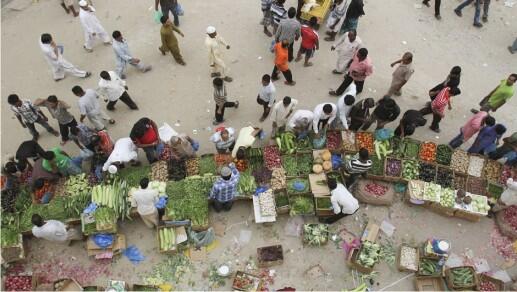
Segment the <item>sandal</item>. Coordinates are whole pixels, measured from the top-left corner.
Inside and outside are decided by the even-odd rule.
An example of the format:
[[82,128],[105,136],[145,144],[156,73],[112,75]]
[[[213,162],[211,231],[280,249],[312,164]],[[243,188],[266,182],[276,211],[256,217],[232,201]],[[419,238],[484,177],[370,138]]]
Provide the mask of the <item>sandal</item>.
[[110,119],[109,122],[111,124],[115,124],[115,120],[114,119]]

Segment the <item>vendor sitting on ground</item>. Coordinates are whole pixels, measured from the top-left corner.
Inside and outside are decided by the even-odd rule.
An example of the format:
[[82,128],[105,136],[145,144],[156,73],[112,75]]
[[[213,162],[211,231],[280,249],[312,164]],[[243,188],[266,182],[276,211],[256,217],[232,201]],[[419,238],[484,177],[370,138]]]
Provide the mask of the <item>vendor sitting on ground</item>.
[[55,173],[59,173],[63,176],[67,176],[79,174],[82,172],[81,168],[73,162],[69,155],[58,147],[56,147],[51,149],[51,151],[47,151],[43,156],[43,160],[42,165],[44,169],[50,172]]
[[20,170],[19,168],[23,168],[26,166],[23,164],[17,163],[13,161],[7,161],[1,171],[2,175],[2,190],[18,190],[20,185],[22,182],[20,178],[17,173],[24,170],[24,169]]
[[259,138],[263,130],[261,128],[250,126],[246,126],[248,127],[243,127],[239,132],[239,134],[235,143],[235,147],[232,151],[232,157],[236,157],[237,151],[239,149],[242,147],[245,148],[251,147],[255,142],[258,136]]
[[41,178],[39,178],[34,182],[33,187],[32,200],[33,204],[48,204],[52,198],[53,196],[51,185],[49,181],[45,179]]
[[233,151],[235,144],[235,131],[234,129],[230,127],[226,128],[222,127],[222,128],[217,129],[215,133],[210,137],[210,141],[214,143],[217,151],[220,154],[225,154],[229,151]]
[[195,142],[194,140],[185,134],[180,134],[171,138],[170,143],[172,155],[174,159],[181,160],[196,157],[196,151],[193,146]]
[[336,179],[332,178],[327,179],[327,184],[330,190],[331,194],[331,200],[333,211],[335,215],[325,218],[320,218],[320,222],[328,224],[332,224],[342,218],[355,213],[359,209],[359,205],[358,201],[348,190],[343,184],[336,182]]
[[158,211],[155,205],[158,201],[159,197],[158,191],[150,188],[148,188],[149,182],[149,178],[143,178],[140,182],[140,188],[133,193],[132,198],[132,206],[137,208],[137,211],[147,227],[152,228],[158,225]]
[[80,231],[75,228],[69,228],[63,223],[59,221],[55,220],[50,220],[44,221],[42,217],[38,214],[32,214],[32,223],[36,226],[33,226],[32,231],[33,236],[44,239],[49,241],[65,243],[70,244],[71,241],[76,240],[82,240],[83,237]]
[[314,115],[312,111],[306,110],[296,110],[291,117],[288,122],[286,126],[286,130],[294,133],[297,138],[305,138],[311,130],[313,122]]
[[358,154],[351,158],[345,161],[345,171],[349,176],[346,181],[347,188],[350,188],[357,180],[360,175],[366,178],[367,173],[372,166],[372,162],[369,158],[369,151],[365,148],[361,148]]
[[213,207],[216,212],[220,212],[222,210],[226,211],[230,211],[232,207],[234,198],[235,198],[237,191],[237,187],[239,182],[240,176],[239,172],[233,163],[228,166],[223,166],[220,172],[221,177],[216,180],[213,185],[209,195],[209,199],[211,199],[211,203]]

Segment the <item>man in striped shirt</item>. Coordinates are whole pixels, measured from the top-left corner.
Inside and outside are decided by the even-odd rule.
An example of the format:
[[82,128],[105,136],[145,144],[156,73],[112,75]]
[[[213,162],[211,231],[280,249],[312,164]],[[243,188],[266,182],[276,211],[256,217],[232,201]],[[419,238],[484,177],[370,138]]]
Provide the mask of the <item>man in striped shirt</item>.
[[357,153],[352,159],[345,161],[345,171],[350,175],[346,181],[346,185],[349,189],[357,180],[361,174],[365,178],[367,173],[372,166],[372,162],[369,158],[369,151],[365,148],[361,148],[357,156]]
[[272,21],[271,16],[271,10],[272,0],[261,0],[261,9],[263,13],[263,18],[261,22],[263,26],[264,30],[264,32],[268,37],[272,37],[272,33],[268,30],[268,28],[271,24]]
[[445,111],[445,107],[448,106],[449,110],[452,110],[452,106],[450,100],[452,96],[459,95],[461,92],[459,88],[455,87],[445,87],[440,91],[436,97],[432,102],[428,102],[425,107],[420,110],[420,113],[423,115],[433,114],[433,118],[431,126],[429,128],[436,133],[440,133],[439,124],[441,120],[444,116]]
[[22,101],[16,94],[12,94],[8,96],[8,102],[11,106],[11,110],[13,111],[19,122],[23,128],[28,128],[32,136],[34,141],[37,141],[39,137],[39,133],[36,129],[34,124],[37,123],[44,127],[48,132],[58,137],[59,133],[51,127],[48,123],[48,119],[39,108],[37,108],[28,100]]
[[227,101],[227,93],[226,88],[224,84],[224,80],[218,77],[213,80],[214,92],[214,100],[216,104],[215,114],[215,118],[212,125],[217,125],[224,122],[224,112],[226,107],[232,107],[237,109],[239,105],[239,101],[231,102]]
[[277,0],[271,4],[271,12],[273,23],[272,21],[273,29],[273,33],[276,34],[276,32],[279,26],[281,20],[287,18],[287,12],[283,5],[284,5],[285,1],[286,0]]

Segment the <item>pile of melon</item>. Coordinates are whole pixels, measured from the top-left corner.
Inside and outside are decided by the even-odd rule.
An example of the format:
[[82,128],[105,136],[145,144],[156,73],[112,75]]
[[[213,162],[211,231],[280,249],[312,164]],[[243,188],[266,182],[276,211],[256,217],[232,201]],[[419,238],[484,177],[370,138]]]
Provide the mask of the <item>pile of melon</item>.
[[319,157],[318,157],[314,159],[313,172],[317,174],[328,171],[332,170],[331,153],[329,150],[325,150],[320,153]]

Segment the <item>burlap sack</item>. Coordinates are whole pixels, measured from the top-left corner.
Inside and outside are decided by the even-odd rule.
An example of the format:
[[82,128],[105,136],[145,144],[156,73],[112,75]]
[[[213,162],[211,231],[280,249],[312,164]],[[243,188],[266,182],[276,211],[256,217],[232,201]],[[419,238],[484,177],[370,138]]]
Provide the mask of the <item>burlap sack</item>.
[[[388,205],[386,206],[392,205],[395,198],[395,192],[394,185],[391,183],[379,181],[378,180],[374,181],[369,179],[360,179],[355,185],[353,192],[354,197],[360,202],[369,204],[374,205]],[[388,189],[384,195],[380,197],[375,196],[371,194],[365,190],[366,185],[374,182],[377,184],[382,185],[388,187]]]
[[509,223],[505,221],[504,216],[504,210],[501,210],[496,213],[495,221],[501,233],[506,236],[509,237],[514,240],[517,239],[517,232]]

